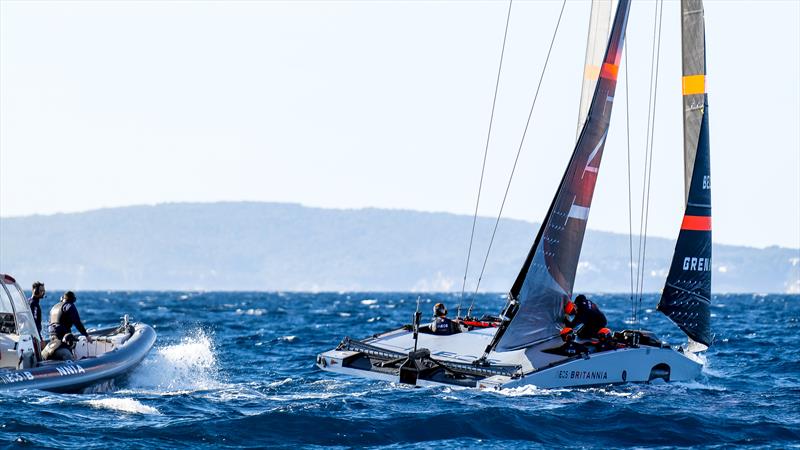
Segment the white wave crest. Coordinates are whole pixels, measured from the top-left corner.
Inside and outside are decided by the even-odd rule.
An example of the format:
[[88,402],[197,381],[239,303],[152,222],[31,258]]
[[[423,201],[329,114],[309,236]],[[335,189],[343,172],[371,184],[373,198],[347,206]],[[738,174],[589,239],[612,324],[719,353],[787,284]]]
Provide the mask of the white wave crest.
[[696,380],[692,380],[694,381],[675,382],[676,385],[681,386],[687,389],[692,390],[705,390],[722,392],[728,390],[721,386],[717,386],[710,384],[706,384]]
[[252,309],[241,310],[243,309],[236,309],[235,314],[239,315],[260,316],[266,313],[266,310],[258,308],[254,309],[250,308]]
[[559,395],[564,392],[569,392],[569,390],[561,388],[557,389],[547,389],[539,388],[533,385],[527,385],[511,388],[503,388],[493,391],[487,391],[490,392],[494,392],[504,396],[512,397],[531,396],[545,396]]
[[86,403],[95,408],[107,409],[129,413],[138,414],[160,415],[161,413],[155,408],[151,406],[145,405],[135,399],[129,398],[104,398],[102,399],[98,399],[88,400]]
[[141,390],[152,390],[162,393],[171,393],[222,388],[225,385],[218,381],[219,373],[212,339],[201,330],[197,330],[188,336],[183,338],[180,343],[159,348],[148,357],[132,374],[129,380],[130,388]]

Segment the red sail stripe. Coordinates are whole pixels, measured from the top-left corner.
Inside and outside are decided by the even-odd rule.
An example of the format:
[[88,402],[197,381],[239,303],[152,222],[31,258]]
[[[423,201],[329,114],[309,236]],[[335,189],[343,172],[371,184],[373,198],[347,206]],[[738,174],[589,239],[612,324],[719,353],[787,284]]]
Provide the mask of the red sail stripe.
[[711,216],[693,216],[685,215],[681,227],[682,230],[707,231],[711,231]]
[[618,66],[614,64],[608,63],[603,63],[601,70],[600,77],[612,80],[616,80],[618,73]]

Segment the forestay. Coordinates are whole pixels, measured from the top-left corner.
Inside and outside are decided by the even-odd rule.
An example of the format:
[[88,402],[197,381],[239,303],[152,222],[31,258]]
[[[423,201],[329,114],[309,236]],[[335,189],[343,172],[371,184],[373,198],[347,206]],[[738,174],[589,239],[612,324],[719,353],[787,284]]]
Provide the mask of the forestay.
[[630,5],[630,0],[620,0],[585,124],[558,189],[532,247],[509,294],[519,302],[519,308],[497,344],[496,351],[507,351],[525,347],[557,335],[564,304],[571,296],[577,267],[596,181],[609,125]]

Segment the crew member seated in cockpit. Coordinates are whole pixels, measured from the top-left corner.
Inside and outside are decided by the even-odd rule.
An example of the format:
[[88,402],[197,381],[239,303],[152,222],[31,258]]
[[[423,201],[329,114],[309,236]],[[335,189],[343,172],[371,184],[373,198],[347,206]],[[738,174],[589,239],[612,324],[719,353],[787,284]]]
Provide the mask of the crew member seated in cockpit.
[[[583,294],[576,296],[574,303],[568,302],[565,307],[566,316],[564,320],[565,326],[571,328],[577,328],[579,324],[583,326],[578,331],[578,337],[582,339],[590,339],[596,337],[599,331],[607,326],[607,319],[596,304],[587,299]],[[574,315],[574,319],[569,317]]]
[[609,328],[602,328],[597,335],[597,340],[595,346],[596,351],[599,352],[611,350],[615,350],[619,348],[624,348],[626,345],[618,343],[614,340],[612,332]]
[[572,328],[566,327],[561,330],[560,334],[561,338],[564,343],[559,347],[542,350],[548,353],[567,356],[571,357],[589,352],[588,348],[582,344],[575,341],[575,335]]
[[460,325],[456,322],[446,317],[448,311],[443,303],[437,303],[434,307],[434,319],[430,326],[432,333],[438,335],[449,335],[459,333],[462,331]]
[[[76,339],[71,333],[72,327],[75,326],[81,334],[86,337],[87,342],[91,343],[92,339],[82,323],[76,305],[75,307],[76,295],[71,291],[67,291],[61,296],[61,301],[53,306],[50,311],[50,321],[48,329],[50,336],[50,341],[42,352],[43,359],[61,359],[63,353],[63,358],[68,359],[72,359],[67,353],[71,354],[71,350],[74,346]],[[69,352],[60,351],[65,347],[69,349]]]

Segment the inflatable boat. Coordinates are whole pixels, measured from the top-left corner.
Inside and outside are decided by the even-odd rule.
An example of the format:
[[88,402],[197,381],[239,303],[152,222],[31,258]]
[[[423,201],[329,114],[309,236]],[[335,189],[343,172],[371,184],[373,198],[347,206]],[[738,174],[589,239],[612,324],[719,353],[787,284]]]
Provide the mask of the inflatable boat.
[[101,386],[107,386],[116,379],[124,376],[142,361],[155,343],[156,333],[150,326],[140,323],[131,323],[126,315],[119,326],[89,331],[93,342],[89,342],[81,335],[72,349],[72,360],[56,361],[43,360],[41,356],[42,341],[35,326],[31,312],[22,290],[12,276],[0,274],[0,390],[36,389],[58,392],[84,392],[94,390]]

